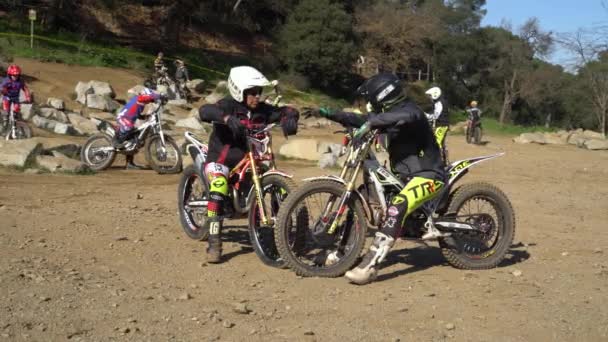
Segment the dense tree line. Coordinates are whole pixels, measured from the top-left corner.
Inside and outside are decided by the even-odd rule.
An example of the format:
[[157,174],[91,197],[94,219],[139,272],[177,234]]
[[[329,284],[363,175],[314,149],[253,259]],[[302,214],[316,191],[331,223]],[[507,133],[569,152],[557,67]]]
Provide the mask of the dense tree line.
[[[485,0],[209,0],[205,1],[185,0],[99,0],[94,5],[111,8],[127,4],[163,8],[166,18],[161,24],[166,26],[167,38],[179,40],[179,32],[187,26],[201,25],[248,38],[258,34],[266,35],[273,43],[275,60],[270,63],[282,73],[299,80],[301,84],[344,95],[349,93],[361,78],[380,70],[392,70],[411,85],[415,95],[427,86],[437,85],[443,88],[453,109],[462,109],[473,99],[479,102],[487,115],[494,116],[502,123],[511,122],[524,125],[542,125],[570,128],[579,127],[594,128],[605,133],[607,128],[608,102],[608,27],[595,27],[567,34],[545,32],[537,19],[531,17],[522,27],[481,27],[480,23],[485,13]],[[66,0],[7,0],[0,5],[7,10],[23,10],[24,6],[44,6],[48,26],[78,28],[73,12],[86,1]],[[556,47],[567,48],[578,58],[568,70],[548,62],[547,58]]]

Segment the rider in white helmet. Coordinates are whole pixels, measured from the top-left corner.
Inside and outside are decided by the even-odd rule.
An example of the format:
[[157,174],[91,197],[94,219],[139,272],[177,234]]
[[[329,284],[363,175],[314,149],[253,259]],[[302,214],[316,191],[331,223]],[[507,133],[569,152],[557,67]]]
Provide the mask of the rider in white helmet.
[[210,197],[208,203],[209,246],[207,250],[207,261],[211,263],[219,263],[221,258],[221,234],[222,222],[221,217],[225,199],[228,195],[228,174],[243,158],[247,150],[246,127],[251,124],[266,124],[274,122],[280,122],[285,135],[292,135],[297,133],[299,114],[296,109],[288,106],[278,107],[270,105],[260,100],[263,88],[272,84],[261,72],[251,66],[239,66],[231,69],[228,77],[227,84],[230,95],[220,100],[215,104],[206,104],[199,108],[199,113],[201,121],[214,123],[212,132],[209,139],[207,162],[205,169],[205,173],[208,178],[210,187]]
[[437,143],[442,151],[444,160],[446,159],[445,153],[446,149],[445,142],[446,136],[449,129],[449,116],[447,108],[447,103],[442,95],[441,87],[432,87],[424,93],[430,98],[433,103],[434,107],[433,113],[430,114],[426,113],[427,117],[432,124]]

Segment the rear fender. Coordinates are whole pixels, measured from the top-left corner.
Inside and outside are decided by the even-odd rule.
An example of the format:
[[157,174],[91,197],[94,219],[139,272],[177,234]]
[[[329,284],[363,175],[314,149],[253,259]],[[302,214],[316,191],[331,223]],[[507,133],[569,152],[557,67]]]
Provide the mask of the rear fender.
[[[374,226],[373,221],[372,211],[364,197],[357,189],[352,190],[357,196],[363,207],[365,212],[366,218],[370,226]],[[314,177],[303,179],[303,181],[307,182],[311,182],[325,180],[333,181],[341,184],[346,187],[347,185],[345,180],[337,176],[331,175],[327,175],[329,176],[324,176]]]
[[506,153],[502,152],[497,154],[461,160],[452,163],[447,171],[449,178],[449,185],[452,185],[466,173],[470,167],[481,162],[498,157],[502,156]]
[[193,161],[193,165],[198,174],[208,187],[207,180],[204,174],[204,166],[206,161],[207,155],[206,150],[202,147],[206,147],[206,145],[200,146],[191,143],[185,146],[188,153],[191,157]]

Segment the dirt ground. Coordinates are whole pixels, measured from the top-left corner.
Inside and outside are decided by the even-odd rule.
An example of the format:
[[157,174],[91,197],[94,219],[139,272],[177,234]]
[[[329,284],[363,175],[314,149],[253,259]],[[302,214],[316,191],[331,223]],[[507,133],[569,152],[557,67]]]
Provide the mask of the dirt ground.
[[[244,220],[229,222],[224,246],[226,261],[218,265],[206,265],[204,251],[206,244],[186,238],[179,224],[176,202],[179,175],[159,175],[152,171],[126,171],[116,168],[92,176],[30,175],[0,169],[0,340],[13,341],[212,341],[415,341],[608,341],[608,154],[563,146],[516,145],[507,137],[488,137],[486,146],[465,145],[463,136],[452,136],[449,141],[451,160],[505,151],[507,155],[476,166],[462,182],[488,181],[502,188],[510,198],[516,210],[517,222],[515,240],[507,259],[498,268],[485,271],[459,271],[446,264],[434,242],[427,246],[399,240],[375,283],[365,286],[350,285],[343,279],[299,278],[289,271],[266,267],[257,259],[250,246]],[[304,162],[279,161],[279,166],[298,178],[328,173]],[[325,136],[320,130],[304,130],[302,136]],[[251,311],[247,314],[236,312],[235,307],[244,304]]]

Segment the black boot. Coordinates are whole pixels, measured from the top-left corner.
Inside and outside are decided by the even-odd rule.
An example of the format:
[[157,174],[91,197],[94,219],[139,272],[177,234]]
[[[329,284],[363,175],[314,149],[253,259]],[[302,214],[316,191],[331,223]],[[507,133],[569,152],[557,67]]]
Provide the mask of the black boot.
[[131,155],[130,155],[125,159],[127,159],[127,163],[125,168],[128,170],[141,170],[145,168],[135,164],[133,160],[135,158]]
[[207,253],[207,263],[221,263],[222,246],[221,237],[221,233],[222,223],[220,219],[216,217],[208,218],[209,233]]

